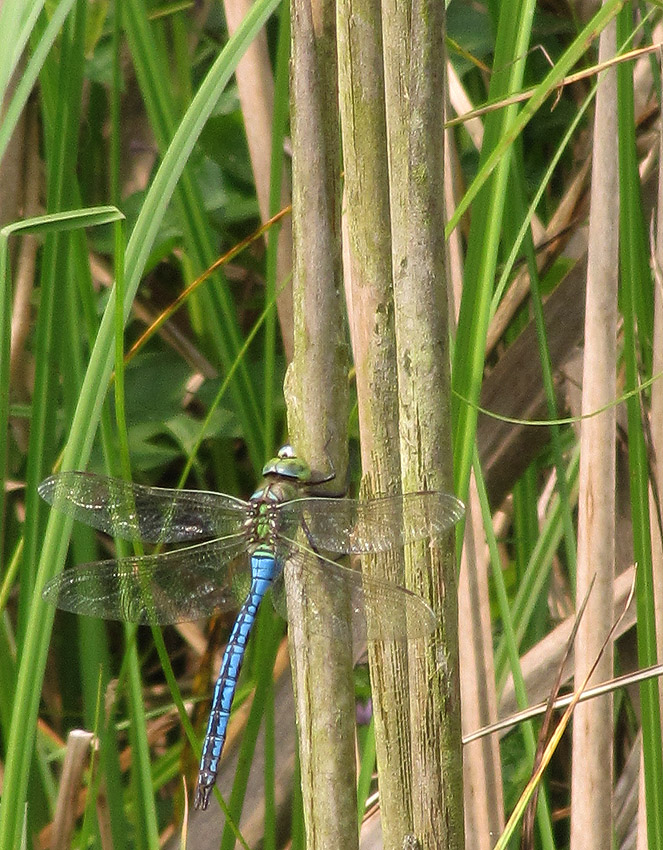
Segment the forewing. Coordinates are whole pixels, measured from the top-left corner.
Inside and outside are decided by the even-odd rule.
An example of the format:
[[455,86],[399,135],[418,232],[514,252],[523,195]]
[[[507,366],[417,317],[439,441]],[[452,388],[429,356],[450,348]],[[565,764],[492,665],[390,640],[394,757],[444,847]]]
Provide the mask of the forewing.
[[367,553],[383,551],[422,539],[438,539],[463,516],[464,505],[453,495],[437,491],[423,491],[399,496],[384,497],[365,501],[316,497],[289,501],[276,508],[283,518],[283,525],[290,528],[300,523],[313,546],[327,551],[343,553]]
[[222,537],[239,532],[244,522],[246,503],[229,496],[210,492],[165,489],[145,486],[91,473],[72,471],[49,476],[38,487],[40,495],[57,509],[88,525],[114,536],[129,540],[141,539],[153,543],[171,543]]
[[43,597],[61,609],[89,616],[146,624],[153,622],[165,624],[207,617],[214,611],[240,607],[250,571],[243,536],[237,535],[157,555],[136,556],[87,564],[61,572],[44,587]]
[[[282,548],[278,555],[296,579],[299,570],[323,589],[329,590],[332,598],[343,600],[340,610],[332,614],[316,605],[316,593],[306,595],[303,600],[310,610],[308,620],[314,630],[333,636],[344,618],[343,604],[349,605],[349,612],[353,622],[353,635],[364,635],[370,640],[414,639],[429,636],[434,630],[437,623],[436,615],[423,598],[396,584],[363,574],[360,569],[337,563],[300,546],[293,541],[288,541],[289,549]],[[287,605],[281,577],[275,582],[274,599],[275,607],[283,616],[287,616]]]

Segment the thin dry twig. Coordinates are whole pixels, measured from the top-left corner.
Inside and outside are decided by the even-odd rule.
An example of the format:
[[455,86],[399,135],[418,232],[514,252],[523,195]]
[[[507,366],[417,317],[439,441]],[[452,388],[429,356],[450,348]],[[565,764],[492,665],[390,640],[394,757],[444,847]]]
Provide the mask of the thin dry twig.
[[523,792],[510,817],[503,833],[495,846],[495,850],[505,850],[518,822],[535,790],[540,782],[546,767],[549,763],[580,699],[601,658],[629,607],[635,590],[635,581],[633,581],[628,598],[619,618],[615,620],[606,637],[601,648],[583,681],[579,689],[573,694],[572,699],[549,741],[544,751],[538,768],[534,773]]
[[[542,759],[545,747],[551,736],[552,722],[555,703],[561,687],[565,665],[572,651],[577,631],[587,606],[595,580],[593,576],[575,620],[572,631],[567,642],[565,653],[558,667],[557,676],[551,690],[537,742],[537,746],[533,766],[533,774],[537,771]],[[534,847],[534,828],[538,795],[538,785],[528,805],[524,816],[521,843],[523,850]]]

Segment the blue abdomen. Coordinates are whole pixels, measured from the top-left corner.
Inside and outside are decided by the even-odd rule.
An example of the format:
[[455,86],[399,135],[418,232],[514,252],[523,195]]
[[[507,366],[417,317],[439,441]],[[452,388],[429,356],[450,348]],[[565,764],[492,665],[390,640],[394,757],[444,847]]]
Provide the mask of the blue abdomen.
[[250,591],[238,614],[223,656],[220,672],[215,686],[206,736],[203,746],[194,804],[196,808],[206,809],[212,789],[215,783],[224,742],[232,703],[249,635],[257,614],[258,608],[277,571],[277,563],[273,553],[268,546],[258,548],[251,556],[251,571],[252,579]]

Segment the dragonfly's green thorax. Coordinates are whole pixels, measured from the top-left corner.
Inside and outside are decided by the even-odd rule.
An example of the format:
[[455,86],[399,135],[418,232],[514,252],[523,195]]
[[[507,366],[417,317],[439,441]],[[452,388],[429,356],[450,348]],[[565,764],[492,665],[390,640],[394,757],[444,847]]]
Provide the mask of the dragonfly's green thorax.
[[307,463],[296,456],[291,446],[287,445],[280,449],[277,456],[266,463],[262,470],[263,480],[250,499],[253,509],[252,513],[246,524],[253,542],[269,542],[278,532],[285,533],[294,532],[297,528],[287,529],[277,525],[278,519],[272,507],[277,504],[301,497],[303,491],[312,480],[311,470]]

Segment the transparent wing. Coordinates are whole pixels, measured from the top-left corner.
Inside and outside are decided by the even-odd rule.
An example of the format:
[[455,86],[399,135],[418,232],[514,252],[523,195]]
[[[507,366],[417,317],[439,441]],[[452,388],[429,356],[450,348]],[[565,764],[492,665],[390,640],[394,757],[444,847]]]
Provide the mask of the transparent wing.
[[209,616],[213,611],[239,607],[246,596],[250,579],[249,557],[246,553],[246,542],[243,536],[237,535],[157,555],[137,556],[91,563],[63,571],[45,585],[43,597],[61,609],[84,615],[147,624],[153,621],[164,624],[196,619]]
[[439,538],[463,516],[464,505],[453,495],[436,491],[423,491],[397,496],[379,498],[366,501],[317,497],[292,500],[279,505],[277,509],[285,527],[293,527],[300,523],[315,546],[331,552],[346,553],[367,553],[383,551],[415,541],[430,538]]
[[[396,584],[363,574],[360,569],[337,563],[300,546],[296,542],[283,540],[279,545],[278,559],[296,574],[300,571],[316,586],[327,592],[333,601],[343,600],[348,604],[354,636],[365,636],[370,640],[388,640],[425,637],[433,632],[437,623],[437,616],[423,598]],[[343,609],[330,615],[328,605],[322,611],[317,603],[320,598],[324,599],[327,594],[307,593],[303,587],[302,598],[309,611],[309,620],[314,630],[332,636],[343,621]],[[275,607],[283,617],[288,615],[282,575],[274,583],[273,593]]]
[[49,476],[38,487],[40,495],[57,509],[88,525],[114,536],[130,540],[140,539],[154,543],[173,543],[199,539],[224,537],[238,532],[242,529],[247,503],[229,496],[215,493],[147,487],[117,479],[84,472],[71,471]]

